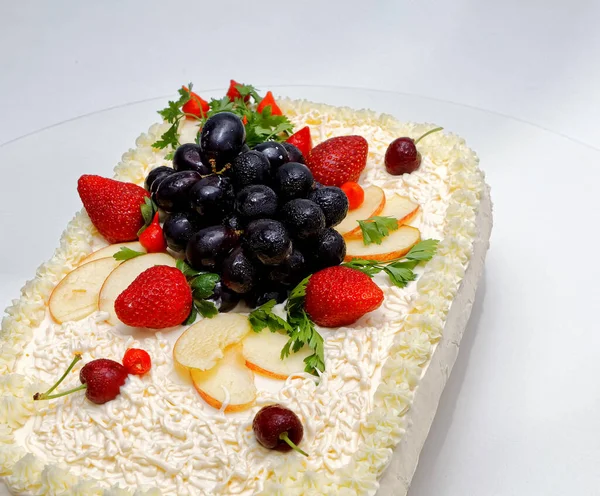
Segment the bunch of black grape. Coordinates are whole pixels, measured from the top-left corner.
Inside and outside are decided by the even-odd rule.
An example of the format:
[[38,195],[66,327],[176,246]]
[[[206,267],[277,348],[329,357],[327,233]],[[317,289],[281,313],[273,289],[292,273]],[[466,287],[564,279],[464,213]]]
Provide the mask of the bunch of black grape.
[[158,167],[147,176],[146,185],[158,207],[168,214],[163,226],[164,236],[169,249],[184,254],[189,264],[196,270],[219,273],[221,277],[212,299],[217,303],[220,311],[227,311],[234,307],[242,297],[252,309],[272,299],[283,302],[293,287],[310,273],[342,263],[346,250],[344,239],[333,227],[343,220],[348,210],[348,199],[340,188],[322,186],[316,183],[300,151],[292,144],[267,141],[249,149],[245,144],[245,128],[238,116],[223,111],[209,118],[201,130],[199,144],[183,144],[174,153],[173,167]]

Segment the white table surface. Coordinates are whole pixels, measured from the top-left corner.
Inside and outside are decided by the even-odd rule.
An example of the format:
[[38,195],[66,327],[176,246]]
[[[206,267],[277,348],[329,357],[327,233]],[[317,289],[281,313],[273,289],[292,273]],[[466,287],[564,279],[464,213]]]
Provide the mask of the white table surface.
[[[600,359],[600,336],[596,316],[600,265],[595,260],[600,210],[596,199],[600,177],[600,29],[600,2],[519,1],[489,2],[458,0],[444,6],[429,1],[379,2],[366,10],[366,2],[167,2],[41,2],[4,2],[0,4],[0,130],[0,152],[0,306],[6,306],[41,262],[49,257],[67,221],[80,206],[74,186],[83,171],[108,175],[122,154],[154,119],[161,100],[120,108],[78,120],[19,140],[23,136],[63,121],[111,107],[170,94],[183,82],[193,81],[198,89],[224,88],[231,77],[280,93],[388,111],[401,118],[437,122],[465,136],[481,157],[495,204],[495,229],[478,301],[411,488],[410,496],[517,495],[591,495],[600,494]],[[313,85],[367,88],[405,93],[318,88]]]

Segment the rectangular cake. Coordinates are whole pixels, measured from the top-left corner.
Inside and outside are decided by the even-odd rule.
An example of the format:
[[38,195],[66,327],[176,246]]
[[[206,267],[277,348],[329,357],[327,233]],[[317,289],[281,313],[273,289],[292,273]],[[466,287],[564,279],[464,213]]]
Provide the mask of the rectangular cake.
[[[207,102],[187,88],[161,114],[164,120],[141,135],[115,168],[115,180],[83,175],[78,188],[85,208],[69,223],[52,258],[40,267],[2,319],[0,358],[0,478],[13,494],[84,495],[406,495],[465,330],[483,268],[492,225],[490,196],[475,153],[459,137],[428,124],[401,123],[390,115],[260,95],[253,88],[233,82],[225,98]],[[392,144],[400,138],[419,151],[412,172],[394,168]],[[98,393],[91,365],[109,360],[111,383],[102,383]],[[273,404],[283,411],[285,434],[268,415]],[[243,137],[234,147],[237,125],[244,125]],[[344,201],[341,216],[329,194]],[[72,364],[59,387],[50,388]],[[182,181],[191,181],[183,198]],[[133,212],[126,211],[124,202],[134,203]],[[233,123],[217,127],[226,116]]]

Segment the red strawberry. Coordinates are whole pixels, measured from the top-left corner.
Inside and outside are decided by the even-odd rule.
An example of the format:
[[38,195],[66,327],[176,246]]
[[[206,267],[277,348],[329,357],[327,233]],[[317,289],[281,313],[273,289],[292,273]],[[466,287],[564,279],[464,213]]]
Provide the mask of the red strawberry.
[[100,233],[111,244],[121,242],[137,240],[137,233],[144,224],[144,220],[140,208],[149,194],[146,190],[134,184],[122,182],[94,175],[82,175],[78,182],[78,193],[91,220]]
[[[240,86],[240,83],[237,83],[234,79],[230,80],[230,85],[226,95],[232,102],[236,99],[241,97],[241,95],[237,87],[238,86]],[[246,95],[244,98],[244,102],[246,102],[250,99],[250,95]]]
[[323,327],[338,327],[352,324],[367,313],[377,309],[382,303],[384,298],[383,291],[365,274],[357,270],[342,266],[335,266],[327,268],[316,273],[310,278],[306,290],[305,309],[314,322]]
[[363,137],[354,135],[331,138],[321,143],[312,149],[306,158],[306,163],[313,174],[315,180],[326,186],[340,186],[348,181],[357,182],[366,165],[368,150],[368,142]]
[[167,251],[162,229],[159,223],[159,214],[157,211],[152,222],[139,236],[139,241],[148,253],[154,253]]
[[[191,114],[199,117],[203,117],[210,109],[209,104],[198,95],[192,91],[190,99],[182,107],[182,111],[187,114]],[[189,91],[187,87],[184,86],[182,87],[185,91]],[[187,116],[185,117],[193,119],[192,117]]]
[[175,268],[166,266],[154,266],[141,273],[122,294],[118,296],[115,302],[115,311],[120,321],[129,326],[156,329],[162,329],[178,325],[185,321],[189,315],[192,307],[192,293],[185,277],[181,271]]
[[302,155],[306,158],[313,147],[311,135],[309,126],[306,126],[301,129],[289,137],[286,141],[287,142],[297,147],[301,151]]
[[283,113],[276,103],[273,95],[271,91],[268,91],[263,99],[259,103],[256,109],[257,113],[261,113],[267,106],[271,106],[271,115],[279,116],[283,115]]

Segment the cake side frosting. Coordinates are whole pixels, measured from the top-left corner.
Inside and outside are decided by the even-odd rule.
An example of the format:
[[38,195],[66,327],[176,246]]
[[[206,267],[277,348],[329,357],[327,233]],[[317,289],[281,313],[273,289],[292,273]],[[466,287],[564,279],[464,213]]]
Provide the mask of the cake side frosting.
[[[382,186],[388,193],[397,192],[411,196],[424,207],[420,225],[425,237],[443,238],[436,257],[421,272],[419,280],[402,291],[382,284],[386,293],[385,309],[359,323],[359,329],[337,330],[337,336],[327,340],[329,382],[326,375],[318,385],[311,376],[288,380],[276,397],[282,402],[293,405],[306,420],[313,457],[299,463],[296,457],[287,455],[283,465],[272,464],[255,442],[251,449],[216,458],[214,463],[223,465],[214,472],[225,484],[188,483],[193,474],[182,474],[186,485],[168,484],[169,477],[164,477],[163,491],[210,491],[215,494],[233,491],[295,494],[373,493],[378,487],[377,477],[388,463],[392,448],[401,438],[407,426],[407,419],[414,392],[444,327],[445,317],[468,264],[476,232],[475,219],[483,184],[476,157],[460,138],[450,135],[432,135],[422,148],[425,159],[422,174],[390,179],[381,166],[382,147],[397,135],[417,135],[430,126],[403,125],[388,116],[285,100],[280,103],[295,125],[311,124],[317,142],[331,136],[356,133],[369,135],[371,154],[363,181]],[[0,367],[5,373],[12,372],[21,346],[29,341],[44,322],[46,301],[54,285],[89,253],[97,242],[97,236],[85,213],[81,213],[70,223],[54,258],[38,270],[38,276],[23,289],[21,299],[10,308],[2,324],[3,342],[0,357]],[[51,486],[57,494],[72,485],[91,491],[88,481],[75,483],[79,475],[30,454],[24,457],[22,449],[12,444],[12,431],[27,422],[38,408],[30,398],[39,385],[33,385],[23,377],[12,374],[3,378],[1,417],[7,425],[0,438],[1,473],[16,490],[35,491]],[[137,140],[138,149],[126,153],[116,169],[117,178],[141,184],[149,169],[168,164],[162,151],[153,150],[150,146],[165,129],[157,124]],[[232,431],[223,435],[224,443],[251,444],[248,422],[239,421]],[[140,480],[125,481],[131,488],[151,482],[160,474],[174,470],[159,458],[153,461],[157,467]],[[169,366],[169,343],[156,336],[153,350]],[[67,324],[63,332],[70,332],[76,347],[93,348],[92,344],[77,341],[81,326]],[[174,439],[190,441],[176,425],[161,426]],[[102,316],[97,314],[85,322],[89,326],[98,325],[98,332],[110,333],[110,326],[102,326]],[[359,383],[358,394],[349,394],[341,390],[341,382]],[[144,392],[144,381],[128,383],[126,391]],[[372,361],[359,352],[364,346],[375,354]],[[258,401],[271,402],[274,394],[267,392]],[[213,416],[205,428],[220,424],[217,416]],[[127,413],[129,404],[116,407],[119,414]],[[322,405],[312,399],[325,391]],[[122,473],[140,471],[134,464]],[[73,348],[62,349],[66,361]],[[58,363],[50,362],[46,367],[52,372]],[[196,465],[197,469],[209,471],[216,468]],[[127,347],[135,341],[130,338],[120,344]],[[135,402],[135,395],[126,396],[125,401]],[[225,473],[218,471],[227,466],[235,467]],[[342,349],[336,369],[336,351]],[[340,427],[328,424],[327,419],[333,419]],[[325,404],[337,400],[338,407]],[[381,375],[381,385],[373,387]],[[396,320],[388,323],[390,313]]]

